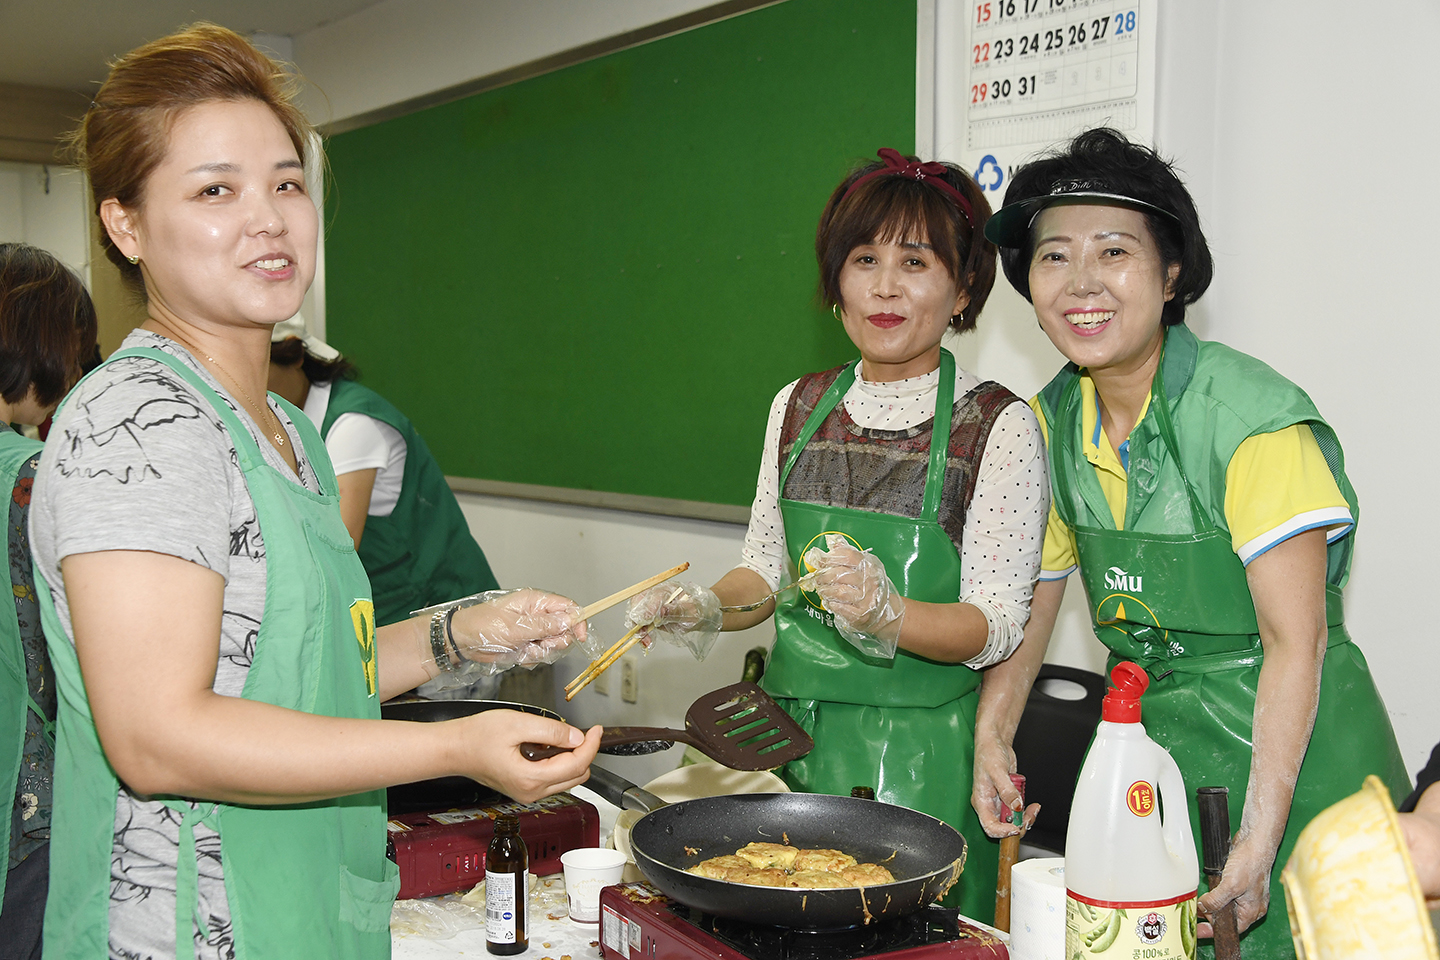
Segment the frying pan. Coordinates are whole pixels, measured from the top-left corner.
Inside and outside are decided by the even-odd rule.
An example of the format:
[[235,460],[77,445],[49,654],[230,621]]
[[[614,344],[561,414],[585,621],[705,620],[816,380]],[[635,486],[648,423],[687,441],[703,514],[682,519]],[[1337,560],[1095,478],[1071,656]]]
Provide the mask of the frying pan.
[[[778,926],[821,930],[845,928],[905,915],[929,905],[947,892],[962,872],[966,854],[965,839],[946,823],[907,808],[871,800],[816,794],[746,794],[705,798],[668,805],[608,771],[594,765],[588,787],[624,808],[651,807],[651,811],[633,826],[630,839],[637,866],[650,882],[676,901],[713,915]],[[790,889],[753,886],[708,879],[685,872],[687,868],[709,858],[732,853],[751,841],[784,842],[800,848],[838,848],[864,862],[882,863],[898,878],[894,883],[842,889]]]
[[[392,786],[387,791],[388,810],[392,814],[481,805],[495,801],[501,797],[499,793],[467,777],[451,776]],[[381,704],[382,719],[427,722],[438,722],[456,719],[495,709],[510,709],[565,722],[562,717],[553,711],[534,705],[502,701],[458,699],[454,700],[417,700],[393,701]],[[674,744],[667,741],[648,741],[603,748],[601,752],[611,755],[628,756],[644,755],[666,749]]]

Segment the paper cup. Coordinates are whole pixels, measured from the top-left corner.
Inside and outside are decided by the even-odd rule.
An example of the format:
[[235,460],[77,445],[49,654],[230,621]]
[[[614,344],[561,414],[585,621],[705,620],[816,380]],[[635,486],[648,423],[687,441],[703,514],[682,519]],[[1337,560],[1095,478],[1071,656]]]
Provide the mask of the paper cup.
[[608,848],[577,848],[563,853],[561,859],[568,898],[570,919],[578,923],[598,924],[600,914],[599,897],[603,887],[620,883],[626,860],[624,853]]

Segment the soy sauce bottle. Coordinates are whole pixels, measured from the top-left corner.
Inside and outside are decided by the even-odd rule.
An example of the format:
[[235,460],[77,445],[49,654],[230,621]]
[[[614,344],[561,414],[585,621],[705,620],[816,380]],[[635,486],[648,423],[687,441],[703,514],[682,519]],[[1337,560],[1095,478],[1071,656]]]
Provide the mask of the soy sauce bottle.
[[493,836],[486,854],[486,946],[489,953],[499,955],[513,955],[522,953],[528,949],[528,851],[520,834],[519,821],[515,816],[503,815],[496,819]]

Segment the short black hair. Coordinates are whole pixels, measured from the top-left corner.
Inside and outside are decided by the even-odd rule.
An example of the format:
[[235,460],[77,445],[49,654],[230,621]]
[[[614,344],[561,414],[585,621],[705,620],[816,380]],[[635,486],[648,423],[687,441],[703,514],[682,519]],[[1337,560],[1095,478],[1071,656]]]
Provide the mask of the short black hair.
[[54,256],[40,248],[20,243],[0,243],[0,396],[10,405],[23,400],[33,387],[37,401],[42,407],[57,403],[80,377],[96,350],[97,320],[93,303],[81,280]]
[[[840,304],[839,276],[852,250],[869,243],[927,241],[950,276],[969,297],[968,304],[949,324],[958,334],[973,329],[995,283],[995,246],[984,238],[984,226],[991,209],[978,185],[962,170],[947,162],[943,179],[969,201],[975,222],[964,216],[955,200],[940,188],[909,177],[895,175],[874,177],[849,193],[851,186],[863,177],[885,167],[883,162],[869,161],[856,166],[833,191],[817,227],[816,252],[820,275],[820,298],[827,307]],[[906,160],[917,163],[918,158],[910,155]]]
[[[1162,323],[1167,326],[1182,323],[1186,306],[1198,300],[1213,279],[1213,262],[1193,199],[1171,163],[1149,147],[1132,142],[1115,129],[1100,127],[1081,133],[1058,150],[1022,166],[1015,173],[1006,194],[1005,207],[1051,194],[1059,183],[1086,182],[1103,191],[1129,197],[1169,212],[1175,219],[1142,210],[1165,266],[1179,263],[1180,269],[1174,284],[1174,295],[1162,308]],[[1028,276],[1034,245],[1033,229],[1022,247],[1001,247],[1000,261],[1008,281],[1027,301],[1031,299]]]

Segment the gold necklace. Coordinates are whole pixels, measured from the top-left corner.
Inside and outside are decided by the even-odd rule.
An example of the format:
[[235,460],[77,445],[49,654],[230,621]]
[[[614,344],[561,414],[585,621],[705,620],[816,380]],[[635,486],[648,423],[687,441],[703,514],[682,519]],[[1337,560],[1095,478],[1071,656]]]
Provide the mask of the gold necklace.
[[239,390],[254,412],[258,413],[263,409],[275,425],[273,429],[267,426],[261,428],[270,431],[273,438],[278,446],[284,447],[287,442],[283,429],[283,425],[267,405],[258,405],[248,392],[215,358],[205,353],[188,340],[175,331],[171,331],[174,336],[194,354],[202,356],[216,368],[229,381]]

